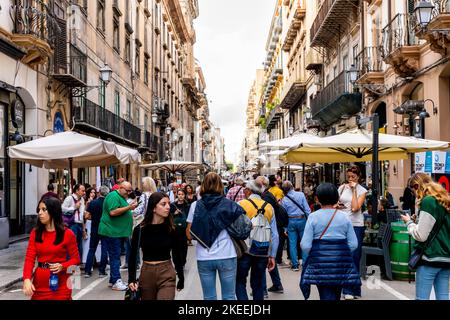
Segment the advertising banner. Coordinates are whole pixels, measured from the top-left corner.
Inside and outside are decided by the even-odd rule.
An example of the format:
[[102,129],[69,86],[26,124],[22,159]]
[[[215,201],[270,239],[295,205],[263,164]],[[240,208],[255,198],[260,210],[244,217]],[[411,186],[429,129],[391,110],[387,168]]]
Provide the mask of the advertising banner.
[[446,160],[447,156],[446,152],[437,151],[433,151],[432,154],[432,162],[433,160],[432,169],[432,173],[445,174]]

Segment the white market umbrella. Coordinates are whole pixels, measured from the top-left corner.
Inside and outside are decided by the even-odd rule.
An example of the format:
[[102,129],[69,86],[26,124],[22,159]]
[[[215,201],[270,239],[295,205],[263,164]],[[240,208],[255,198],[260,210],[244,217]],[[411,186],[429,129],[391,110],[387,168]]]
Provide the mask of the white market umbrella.
[[10,158],[26,162],[37,167],[41,167],[49,169],[62,169],[72,167],[78,168],[83,167],[103,166],[113,164],[120,164],[121,155],[115,143],[70,131],[58,133],[14,146],[8,148],[8,154]]
[[[372,133],[361,129],[356,129],[341,134],[322,138],[317,141],[311,141],[303,143],[299,148],[292,148],[283,155],[282,159],[290,163],[326,163],[357,162],[372,161],[373,145],[373,137]],[[423,152],[430,150],[441,150],[449,148],[449,142],[421,139],[408,136],[402,136],[385,134],[379,133],[379,161],[407,159],[409,153]]]
[[272,141],[260,144],[260,147],[262,147],[284,149],[297,147],[304,143],[309,142],[313,142],[320,141],[322,138],[316,135],[314,135],[306,133],[300,133],[290,137],[282,139]]
[[129,148],[120,145],[116,145],[120,153],[120,160],[122,164],[140,163],[141,161],[141,155],[137,150]]

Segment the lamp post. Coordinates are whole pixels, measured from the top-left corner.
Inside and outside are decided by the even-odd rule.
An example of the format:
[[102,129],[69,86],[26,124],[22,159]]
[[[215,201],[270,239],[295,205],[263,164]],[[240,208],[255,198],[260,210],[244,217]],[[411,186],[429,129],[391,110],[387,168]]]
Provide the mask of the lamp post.
[[379,156],[378,152],[379,146],[379,115],[376,113],[369,117],[358,119],[358,125],[364,125],[368,123],[368,122],[372,122],[373,130],[373,142],[372,149],[373,147],[372,156],[372,214],[374,216],[376,216],[378,209],[378,198],[379,190],[378,192],[379,184],[379,168],[378,164],[379,160]]
[[419,24],[422,29],[426,29],[431,20],[432,17],[432,13],[435,8],[433,4],[427,1],[421,1],[415,8],[413,12]]

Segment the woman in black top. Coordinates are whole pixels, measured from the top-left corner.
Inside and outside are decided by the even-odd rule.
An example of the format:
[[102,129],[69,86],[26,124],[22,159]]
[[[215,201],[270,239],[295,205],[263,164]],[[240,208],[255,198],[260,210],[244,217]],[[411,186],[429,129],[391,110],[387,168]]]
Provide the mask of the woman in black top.
[[194,190],[192,186],[190,185],[186,185],[185,189],[185,194],[186,194],[185,198],[188,203],[191,204],[194,202],[198,200]]
[[[178,238],[176,234],[172,216],[170,213],[170,201],[168,195],[157,192],[151,195],[149,199],[146,213],[143,222],[134,229],[132,237],[128,271],[129,273],[129,286],[131,290],[137,290],[138,284],[141,289],[143,300],[173,300],[175,297],[175,290],[176,275],[178,274],[179,280],[177,288],[180,292],[184,287],[184,278],[181,254]],[[144,262],[142,266],[139,281],[136,280],[136,260],[138,248],[142,248],[143,258]],[[172,260],[175,265],[175,269],[173,268]]]
[[173,217],[175,229],[180,246],[182,254],[182,262],[183,268],[186,263],[188,247],[188,242],[186,234],[186,230],[187,226],[186,220],[188,216],[190,208],[190,204],[186,199],[186,193],[184,189],[179,189],[177,192],[177,200],[170,205],[170,212]]

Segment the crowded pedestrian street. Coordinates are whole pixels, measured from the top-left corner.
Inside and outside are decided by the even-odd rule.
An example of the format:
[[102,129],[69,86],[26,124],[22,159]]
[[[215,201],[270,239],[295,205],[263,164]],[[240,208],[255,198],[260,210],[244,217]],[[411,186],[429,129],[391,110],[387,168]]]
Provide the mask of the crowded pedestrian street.
[[[450,39],[450,0],[12,0],[0,0],[0,305],[33,303],[39,311],[42,301],[63,301],[55,306],[102,304],[120,318],[132,305],[141,308],[150,300],[156,311],[176,315],[178,320],[246,316],[260,319],[291,314],[291,304],[346,315],[345,308],[358,308],[382,318],[385,304],[411,310],[422,301],[450,301]],[[317,307],[321,301],[332,301],[343,310]],[[120,300],[125,307],[114,308]]]
[[[363,285],[363,296],[360,300],[414,300],[414,283],[409,283],[406,281],[394,281],[384,280],[378,281],[377,279]],[[94,277],[86,279],[81,275],[78,280],[73,280],[74,283],[79,283],[81,287],[73,290],[73,300],[123,300],[123,292],[113,291],[107,285],[107,278],[98,278],[94,271]],[[199,276],[196,264],[194,247],[189,247],[188,259],[185,269],[186,274],[185,289],[176,295],[175,300],[201,300],[203,299]],[[289,270],[289,268],[280,268],[280,274],[284,287],[284,293],[269,293],[268,300],[304,300],[299,288],[300,273]],[[22,290],[23,283],[19,281],[13,285],[0,291],[0,300],[29,300],[23,295]],[[313,290],[311,296],[310,300],[319,300],[319,296],[317,291]],[[121,273],[124,278],[127,278],[127,270],[122,270]],[[0,270],[0,278],[4,278],[4,271]],[[267,274],[267,280],[270,284],[270,278]]]

